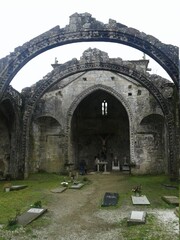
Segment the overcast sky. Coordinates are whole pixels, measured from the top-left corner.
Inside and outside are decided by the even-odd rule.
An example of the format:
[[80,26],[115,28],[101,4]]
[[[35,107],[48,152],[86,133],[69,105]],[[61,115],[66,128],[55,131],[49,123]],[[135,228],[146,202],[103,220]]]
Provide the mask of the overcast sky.
[[[0,44],[1,48],[0,53],[0,58],[5,57],[17,47],[22,45],[26,42],[46,31],[58,25],[62,28],[69,23],[69,16],[76,12],[81,13],[88,12],[99,21],[104,23],[108,23],[109,19],[113,19],[118,22],[137,29],[138,30],[154,36],[164,43],[180,46],[179,18],[180,12],[180,0],[129,0],[49,0],[0,0],[0,32],[1,30]],[[10,84],[19,91],[23,88],[31,85],[37,81],[43,78],[46,74],[52,70],[51,64],[54,62],[56,56],[60,64],[63,63],[75,57],[79,59],[83,51],[90,47],[96,47],[103,51],[107,51],[110,57],[120,57],[126,60],[142,59],[143,53],[130,47],[125,46],[113,43],[80,43],[67,45],[50,50],[38,56],[25,65],[15,77]],[[154,61],[150,60],[150,66],[153,72],[169,79],[169,77]],[[150,59],[148,55],[146,59]]]

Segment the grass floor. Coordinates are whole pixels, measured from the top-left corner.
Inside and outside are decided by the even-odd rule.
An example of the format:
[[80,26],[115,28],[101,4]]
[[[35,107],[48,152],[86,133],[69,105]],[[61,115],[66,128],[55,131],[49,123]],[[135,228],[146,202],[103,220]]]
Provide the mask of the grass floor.
[[11,184],[14,185],[27,185],[28,187],[24,189],[16,191],[5,192],[3,189],[5,182],[0,182],[0,224],[5,224],[10,219],[15,217],[17,211],[23,212],[27,210],[30,206],[31,205],[38,201],[42,201],[42,206],[46,206],[47,204],[50,200],[50,196],[48,193],[50,189],[60,186],[61,181],[65,178],[62,176],[56,174],[38,173],[39,174],[34,174],[30,175],[28,179],[24,180],[12,181]]

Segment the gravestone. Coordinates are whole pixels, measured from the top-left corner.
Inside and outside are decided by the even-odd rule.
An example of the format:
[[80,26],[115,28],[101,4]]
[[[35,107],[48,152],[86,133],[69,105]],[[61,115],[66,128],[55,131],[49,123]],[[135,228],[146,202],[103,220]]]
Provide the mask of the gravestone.
[[162,199],[163,200],[167,203],[169,204],[178,206],[179,204],[179,198],[175,196],[163,196]]
[[64,192],[67,188],[68,187],[58,187],[60,188],[52,189],[51,192],[56,193],[60,193]]
[[130,196],[132,197],[132,201],[134,205],[150,205],[150,203],[146,196]]
[[104,207],[109,206],[113,206],[117,205],[119,197],[119,194],[117,193],[106,192],[104,196],[103,201],[101,205],[102,206]]
[[130,167],[127,165],[123,165],[122,167],[122,171],[128,171],[126,172],[130,171]]
[[33,221],[39,217],[44,213],[48,210],[47,209],[39,208],[30,208],[28,211],[17,217],[18,224],[23,225],[21,226],[25,226]]
[[83,187],[85,185],[82,183],[76,183],[78,184],[74,184],[69,187],[72,189],[79,189]]
[[178,189],[178,186],[175,186],[167,184],[161,184],[167,189]]
[[128,220],[127,221],[128,225],[141,224],[145,224],[146,220],[146,212],[142,211],[132,211]]
[[26,188],[28,186],[26,185],[14,185],[10,187],[10,191],[16,190],[20,190]]

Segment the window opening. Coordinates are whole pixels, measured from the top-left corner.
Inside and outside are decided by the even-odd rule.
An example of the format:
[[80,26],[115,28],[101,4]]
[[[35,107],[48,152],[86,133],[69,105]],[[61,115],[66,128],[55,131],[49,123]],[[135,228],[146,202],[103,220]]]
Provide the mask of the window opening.
[[105,116],[106,116],[108,112],[107,111],[107,107],[108,105],[105,99],[102,103],[102,115]]

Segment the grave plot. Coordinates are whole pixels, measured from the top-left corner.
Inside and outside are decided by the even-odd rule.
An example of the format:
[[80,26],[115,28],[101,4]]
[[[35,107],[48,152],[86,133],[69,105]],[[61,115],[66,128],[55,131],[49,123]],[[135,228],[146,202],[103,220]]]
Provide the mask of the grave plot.
[[82,183],[75,183],[71,185],[70,188],[71,189],[79,189],[83,187],[85,185]]
[[117,193],[106,192],[104,196],[103,201],[101,205],[102,207],[113,206],[117,205],[119,197],[119,194]]
[[138,224],[145,224],[146,220],[146,215],[147,215],[145,211],[132,211],[128,220],[127,221],[128,226]]
[[21,226],[25,226],[27,225],[39,217],[44,213],[48,210],[47,209],[41,208],[31,208],[26,212],[25,212],[21,215],[17,217],[18,224],[23,225]]
[[19,190],[26,188],[27,188],[27,185],[13,185],[10,187],[10,191]]
[[178,206],[179,204],[179,198],[176,196],[163,196],[162,199],[163,200],[167,203],[171,205],[173,205]]
[[166,184],[162,184],[163,187],[167,189],[171,189],[169,190],[174,189],[178,189],[178,186]]
[[143,196],[131,196],[132,198],[133,205],[150,205],[150,203],[146,196],[145,195]]
[[67,188],[68,187],[61,187],[53,189],[50,191],[53,193],[60,193],[64,192]]

